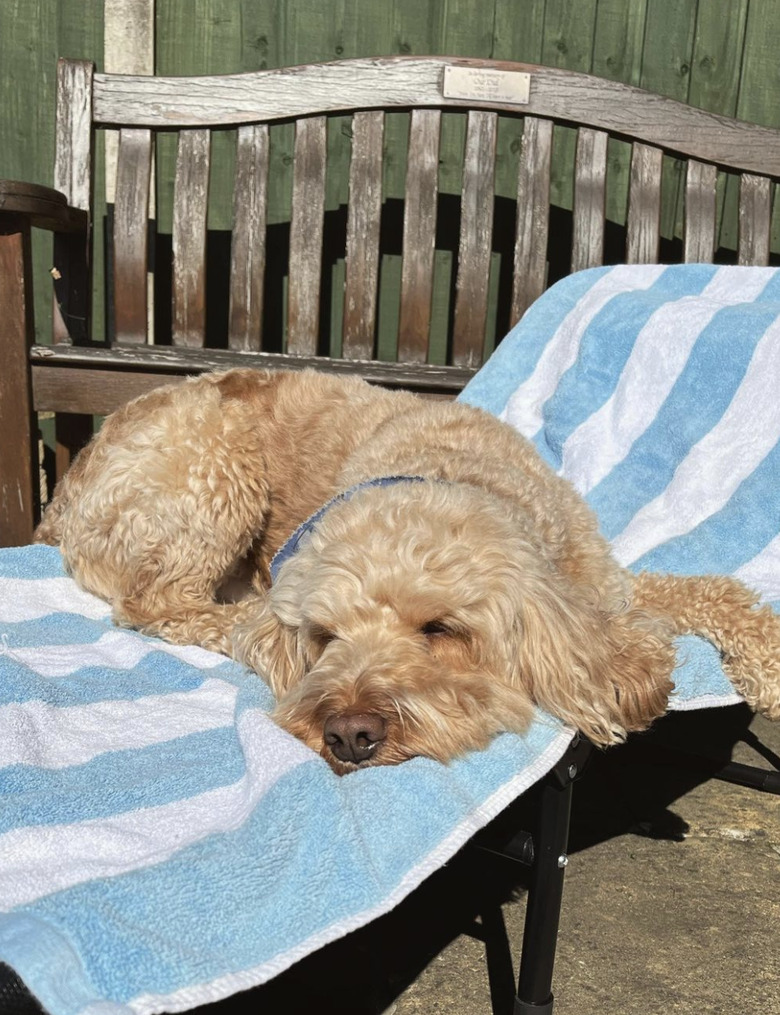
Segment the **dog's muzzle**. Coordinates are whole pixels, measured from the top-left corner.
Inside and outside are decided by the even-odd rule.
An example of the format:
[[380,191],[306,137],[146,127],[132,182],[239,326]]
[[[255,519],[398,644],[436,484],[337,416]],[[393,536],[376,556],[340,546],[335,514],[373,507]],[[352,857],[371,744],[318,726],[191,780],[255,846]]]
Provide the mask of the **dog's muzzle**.
[[327,718],[324,727],[324,742],[335,757],[340,761],[359,765],[373,759],[387,735],[387,724],[385,719],[377,713],[340,713]]

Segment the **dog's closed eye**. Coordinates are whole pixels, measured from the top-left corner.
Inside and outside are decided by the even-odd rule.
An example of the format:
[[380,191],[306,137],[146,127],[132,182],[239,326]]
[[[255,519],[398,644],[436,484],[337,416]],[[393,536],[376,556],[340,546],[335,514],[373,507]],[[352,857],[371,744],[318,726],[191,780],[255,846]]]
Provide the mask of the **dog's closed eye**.
[[311,624],[308,630],[308,634],[311,641],[321,650],[322,650],[329,644],[336,639],[335,633],[319,624]]
[[437,619],[424,623],[420,628],[420,633],[428,637],[435,637],[455,633],[441,620]]
[[425,623],[419,628],[419,632],[431,640],[436,640],[442,638],[446,638],[464,640],[468,640],[469,634],[466,630],[448,621],[441,619],[435,619]]
[[473,644],[473,636],[471,632],[462,626],[447,619],[436,618],[423,624],[418,628],[418,632],[422,635],[429,651],[434,656],[440,659],[449,658],[458,659],[465,650],[469,650]]

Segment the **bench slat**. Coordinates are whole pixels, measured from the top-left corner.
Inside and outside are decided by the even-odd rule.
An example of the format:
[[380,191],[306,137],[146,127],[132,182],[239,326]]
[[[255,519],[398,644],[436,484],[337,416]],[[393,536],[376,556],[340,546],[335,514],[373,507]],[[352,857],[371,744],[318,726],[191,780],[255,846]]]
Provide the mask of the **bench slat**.
[[287,352],[297,355],[314,355],[317,350],[321,280],[326,161],[326,117],[312,117],[296,122],[292,195],[292,211],[289,254],[288,313]]
[[430,331],[434,265],[434,239],[436,231],[438,180],[438,165],[441,125],[441,114],[439,110],[418,110],[411,113],[405,191],[398,356],[400,361],[424,363],[427,358]]
[[683,246],[684,262],[701,263],[709,263],[713,262],[715,247],[717,168],[711,164],[690,159],[687,168],[685,190],[685,218]]
[[663,153],[660,149],[636,142],[632,148],[630,175],[627,232],[627,264],[657,263],[660,246],[661,187],[663,161]]
[[608,135],[603,131],[580,127],[577,136],[573,207],[573,233],[571,271],[602,265],[603,261],[607,152]]
[[623,134],[678,154],[761,174],[768,165],[780,165],[780,135],[777,130],[739,121],[619,82],[568,70],[521,63],[466,58],[402,56],[386,58],[365,58],[212,77],[153,77],[96,74],[94,113],[97,123],[148,126],[168,129],[172,126],[226,125],[287,119],[333,111],[351,111],[357,109],[426,106],[464,108],[463,99],[441,94],[444,66],[471,68],[477,71],[484,67],[531,75],[528,103],[499,102],[487,92],[467,101],[475,108],[500,108]]
[[[89,214],[93,171],[92,136],[92,122],[94,67],[89,61],[70,61],[60,59],[57,65],[57,85],[56,140],[54,174],[54,189],[63,193],[70,206]],[[91,269],[89,249],[89,231],[86,237],[55,233],[53,240],[53,265],[59,274],[55,280],[53,307],[53,339],[55,343],[65,341],[83,342],[89,339],[91,310]]]
[[172,339],[174,344],[194,348],[203,346],[205,337],[205,269],[210,151],[210,132],[206,130],[182,130],[179,135],[174,188],[174,207],[172,231],[173,259],[173,292]]
[[89,212],[92,180],[91,125],[93,94],[93,64],[87,61],[59,60],[57,67],[57,98],[56,147],[54,173],[54,189],[65,194],[69,205]]
[[510,327],[514,325],[528,308],[543,292],[546,284],[549,229],[550,174],[553,130],[552,120],[531,117],[525,117],[518,175],[517,198],[517,214]]
[[767,265],[769,261],[771,232],[772,194],[773,184],[768,178],[744,173],[740,179],[738,265]]
[[[361,377],[374,383],[449,396],[455,395],[474,376],[475,370],[448,366],[418,365],[390,362],[345,360],[316,357],[289,357],[283,354],[263,352],[255,353],[213,349],[190,349],[168,346],[100,346],[82,347],[62,346],[33,346],[30,353],[33,369],[33,388],[35,409],[45,411],[106,413],[117,407],[121,401],[109,407],[102,399],[119,397],[121,386],[142,370],[173,381],[179,375],[242,367],[297,370],[313,367],[332,374]],[[94,383],[95,370],[114,375],[116,396],[102,382]],[[90,400],[79,408],[79,399],[88,392]]]
[[373,359],[378,289],[379,243],[382,200],[382,170],[384,126],[384,113],[380,111],[357,112],[353,118],[353,134],[349,181],[349,203],[346,242],[346,256],[342,355],[349,359]]
[[114,327],[116,341],[142,343],[147,341],[148,319],[147,293],[149,188],[152,163],[152,131],[137,128],[126,128],[119,132],[113,232],[114,252],[113,263]]
[[229,331],[229,348],[242,351],[258,351],[262,345],[263,291],[266,261],[266,228],[268,195],[269,139],[267,124],[240,127],[237,133],[237,142],[233,200],[233,230],[231,244]]
[[468,116],[464,159],[459,252],[453,338],[453,363],[459,366],[476,366],[482,362],[487,317],[494,203],[494,183],[497,130],[497,114],[490,112],[470,112]]

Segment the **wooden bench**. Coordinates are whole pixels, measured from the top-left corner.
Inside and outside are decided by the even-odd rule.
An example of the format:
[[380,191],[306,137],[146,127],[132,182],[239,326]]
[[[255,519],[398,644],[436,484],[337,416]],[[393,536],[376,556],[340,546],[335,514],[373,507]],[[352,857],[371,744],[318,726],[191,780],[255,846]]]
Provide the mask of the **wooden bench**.
[[[719,181],[730,173],[739,179],[737,260],[745,265],[768,263],[773,185],[780,172],[780,132],[701,111],[626,85],[562,70],[487,60],[397,57],[353,60],[219,77],[161,78],[98,74],[88,61],[59,61],[54,189],[0,181],[0,305],[3,372],[0,376],[0,544],[29,542],[38,510],[37,412],[57,412],[57,473],[92,430],[92,414],[104,414],[150,387],[202,370],[235,365],[305,367],[357,373],[373,382],[453,396],[473,374],[496,338],[518,319],[552,279],[548,266],[554,257],[572,271],[604,263],[606,208],[625,200],[625,243],[611,260],[657,262],[661,248],[662,185],[677,184],[684,161],[682,260],[712,261],[719,219]],[[210,149],[213,132],[235,129],[232,236],[226,313],[215,324],[205,300]],[[149,333],[149,192],[157,134],[177,133],[170,273],[170,307],[170,325]],[[120,130],[111,250],[111,334],[92,333],[92,232],[98,232],[93,187],[97,131]],[[333,335],[324,306],[334,304],[323,232],[332,117],[340,118],[339,143],[350,150],[341,249],[345,256],[340,335]],[[277,124],[294,124],[289,241],[281,257],[288,266],[284,307],[269,307],[263,293],[280,256],[269,248],[268,197],[278,160],[273,158],[273,132]],[[388,216],[382,178],[404,157],[401,268],[393,335],[378,323]],[[53,342],[34,345],[30,260],[30,227],[53,230]],[[443,194],[440,187],[441,138],[453,116],[462,142],[457,195]],[[551,225],[551,175],[558,190],[572,193],[571,240]],[[612,195],[607,151],[613,137],[630,145],[630,172]],[[564,126],[577,132],[570,179],[562,180],[553,142]],[[436,281],[437,252],[447,231],[453,235],[454,285]],[[384,125],[401,113],[409,119],[401,152],[389,146]],[[444,348],[434,355],[430,343],[434,295],[446,325]],[[496,168],[511,179],[511,224],[495,195]],[[496,254],[502,257],[503,282],[496,285]]]

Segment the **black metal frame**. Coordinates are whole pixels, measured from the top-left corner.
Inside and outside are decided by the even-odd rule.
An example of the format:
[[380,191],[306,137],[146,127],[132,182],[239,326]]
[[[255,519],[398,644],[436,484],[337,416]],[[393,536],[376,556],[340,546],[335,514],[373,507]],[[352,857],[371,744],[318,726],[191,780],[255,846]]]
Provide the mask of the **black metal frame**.
[[[594,748],[585,738],[576,735],[560,760],[543,778],[527,791],[533,796],[524,810],[523,830],[517,829],[515,816],[508,811],[511,823],[498,832],[498,840],[490,825],[472,841],[478,847],[529,867],[531,872],[528,885],[524,926],[513,1015],[551,1015],[554,1003],[552,981],[562,903],[564,876],[568,861],[569,828],[574,782],[581,775]],[[516,803],[521,806],[526,798],[525,793]],[[526,831],[530,814],[532,831]]]
[[541,782],[539,789],[540,798],[536,816],[537,826],[533,837],[531,878],[528,890],[527,905],[514,1011],[514,1015],[551,1015],[554,1002],[552,980],[561,911],[565,870],[568,863],[567,855],[573,784],[581,772],[593,748],[588,741],[576,736],[562,759]]
[[5,1015],[43,1015],[44,1010],[39,1003],[13,969],[4,963],[0,963],[0,1011]]

